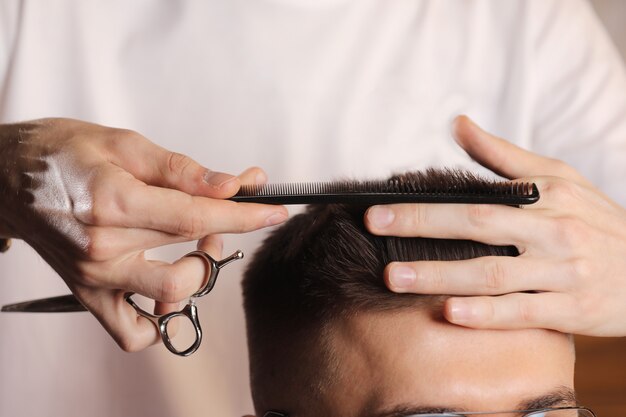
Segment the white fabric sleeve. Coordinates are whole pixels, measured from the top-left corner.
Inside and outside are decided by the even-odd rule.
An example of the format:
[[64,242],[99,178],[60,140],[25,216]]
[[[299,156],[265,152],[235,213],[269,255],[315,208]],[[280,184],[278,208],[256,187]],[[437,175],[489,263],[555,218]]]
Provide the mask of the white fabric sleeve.
[[15,50],[18,39],[21,12],[23,4],[22,1],[14,0],[8,0],[6,1],[0,1],[0,106],[4,105],[4,94],[7,87],[9,70],[10,70],[11,60]]
[[9,85],[11,81],[11,63],[17,46],[20,24],[21,14],[23,7],[23,2],[18,0],[9,0],[5,1],[0,1],[0,117],[5,113],[5,109]]
[[533,50],[535,66],[532,70],[535,78],[533,147],[536,152],[563,160],[578,169],[581,173],[622,205],[626,206],[626,73],[620,56],[590,5],[582,0],[540,0],[534,4],[537,13]]

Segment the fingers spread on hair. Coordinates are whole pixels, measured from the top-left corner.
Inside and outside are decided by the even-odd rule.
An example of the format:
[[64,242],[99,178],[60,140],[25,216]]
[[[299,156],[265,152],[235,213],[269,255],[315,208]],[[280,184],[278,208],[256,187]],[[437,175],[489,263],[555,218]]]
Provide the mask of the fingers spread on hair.
[[516,245],[521,253],[528,243],[534,240],[536,228],[541,226],[543,219],[536,211],[526,211],[511,207],[505,206],[473,204],[399,204],[372,207],[366,212],[365,221],[366,226],[371,233],[378,235],[406,237],[424,237],[458,239],[469,239],[496,245]]
[[384,276],[385,282],[389,289],[395,292],[404,293],[461,295],[500,295],[514,292],[527,291],[558,291],[568,287],[567,267],[561,263],[552,262],[530,258],[503,256],[486,256],[467,260],[441,261],[393,262],[386,267]]
[[522,293],[516,293],[493,297],[484,296],[478,297],[448,298],[444,306],[444,317],[452,323],[470,328],[509,329],[536,328],[551,329],[570,333],[575,325],[573,318],[576,311],[575,299],[568,294],[549,292],[532,294]]

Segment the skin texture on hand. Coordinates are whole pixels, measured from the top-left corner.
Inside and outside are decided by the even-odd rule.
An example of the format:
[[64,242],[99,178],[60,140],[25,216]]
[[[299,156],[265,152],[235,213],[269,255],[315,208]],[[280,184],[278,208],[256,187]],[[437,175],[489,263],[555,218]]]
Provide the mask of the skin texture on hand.
[[465,116],[456,118],[454,126],[455,137],[460,146],[477,162],[503,177],[536,183],[540,192],[540,201],[523,209],[505,206],[485,205],[442,205],[410,204],[372,207],[366,214],[365,222],[372,233],[380,235],[407,236],[473,240],[495,245],[515,245],[521,254],[517,257],[487,257],[451,262],[436,261],[389,264],[385,271],[385,282],[391,291],[464,296],[447,299],[443,313],[450,322],[468,327],[497,329],[542,328],[558,330],[562,332],[596,336],[626,336],[626,210],[603,194],[571,167],[560,161],[543,157],[522,149],[481,129]]
[[235,194],[242,183],[262,183],[267,179],[260,168],[252,168],[237,176],[208,170],[186,156],[165,150],[135,132],[111,128],[68,119],[44,119],[32,122],[0,126],[0,235],[24,239],[55,269],[82,303],[93,313],[121,347],[128,352],[140,350],[159,340],[152,323],[141,317],[123,299],[123,293],[132,291],[155,300],[155,313],[160,314],[175,310],[180,302],[195,292],[203,284],[205,263],[194,257],[182,258],[172,264],[145,259],[144,250],[182,241],[199,240],[198,247],[217,258],[221,256],[220,233],[243,233],[283,222],[287,217],[287,210],[281,206],[235,203],[224,199]]

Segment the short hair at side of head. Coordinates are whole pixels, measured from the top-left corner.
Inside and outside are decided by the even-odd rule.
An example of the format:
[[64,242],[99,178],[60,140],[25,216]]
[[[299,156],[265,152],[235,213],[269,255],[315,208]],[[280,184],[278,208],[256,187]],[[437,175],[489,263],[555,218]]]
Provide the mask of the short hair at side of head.
[[[323,329],[338,316],[354,314],[360,311],[387,311],[432,306],[441,302],[442,297],[408,294],[396,294],[389,291],[383,281],[383,272],[386,265],[393,261],[442,260],[460,260],[486,256],[518,256],[517,248],[510,246],[493,246],[473,241],[424,238],[403,238],[375,236],[367,232],[363,220],[367,207],[351,205],[311,205],[270,234],[248,265],[243,280],[244,307],[246,316],[252,392],[256,405],[263,396],[264,385],[278,383],[267,379],[276,371],[277,361],[288,356],[292,358],[306,354],[298,350],[307,344],[323,346]],[[431,170],[423,172],[402,174],[404,178],[441,183],[458,183],[459,178],[466,182],[487,186],[489,181],[461,171]],[[319,388],[315,377],[310,377],[311,395]]]

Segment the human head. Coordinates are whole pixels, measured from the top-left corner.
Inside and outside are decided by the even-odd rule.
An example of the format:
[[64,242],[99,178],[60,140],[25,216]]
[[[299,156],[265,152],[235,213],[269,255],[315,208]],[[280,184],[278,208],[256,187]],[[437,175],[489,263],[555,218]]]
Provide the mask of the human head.
[[[391,261],[458,260],[486,256],[518,256],[517,248],[491,246],[472,241],[416,238],[377,237],[368,233],[363,223],[366,207],[338,205],[313,205],[273,232],[255,255],[245,274],[243,284],[249,348],[252,396],[258,416],[271,409],[285,410],[293,417],[325,416],[358,417],[407,415],[413,406],[475,411],[501,410],[540,405],[547,406],[572,405],[574,354],[568,338],[556,332],[541,330],[495,331],[466,329],[449,324],[441,318],[441,306],[446,297],[390,293],[382,280],[385,265]],[[446,171],[429,171],[425,174],[408,173],[404,176],[422,181],[453,182],[460,174],[468,181],[483,182],[474,176]]]

